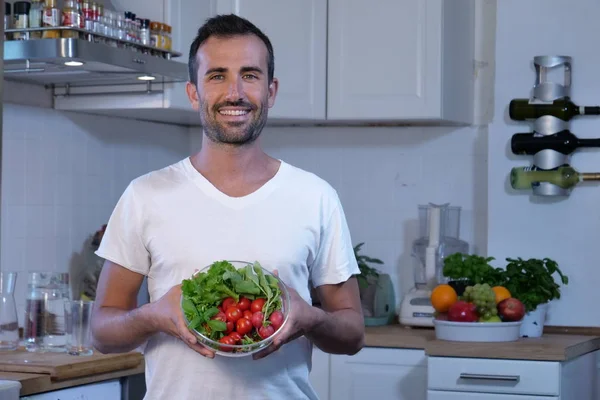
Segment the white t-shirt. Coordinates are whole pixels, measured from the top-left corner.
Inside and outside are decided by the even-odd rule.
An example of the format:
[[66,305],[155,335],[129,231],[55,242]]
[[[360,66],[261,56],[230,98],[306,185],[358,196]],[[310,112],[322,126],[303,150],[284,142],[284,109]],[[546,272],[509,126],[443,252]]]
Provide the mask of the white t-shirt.
[[[170,289],[192,275],[196,269],[201,269],[218,260],[258,261],[269,271],[277,269],[281,279],[296,290],[310,305],[311,301],[309,282],[316,286],[343,282],[359,271],[344,213],[336,192],[329,184],[315,175],[283,162],[275,176],[255,192],[243,197],[229,197],[212,185],[187,159],[137,178],[126,189],[111,216],[97,255],[148,277],[149,301],[156,301]],[[199,355],[180,340],[165,334],[158,334],[149,339],[145,346],[147,400],[178,399],[318,399],[309,381],[312,350],[312,343],[303,337],[283,346],[280,350],[260,360],[254,360],[250,357],[232,358],[217,356],[212,360]]]

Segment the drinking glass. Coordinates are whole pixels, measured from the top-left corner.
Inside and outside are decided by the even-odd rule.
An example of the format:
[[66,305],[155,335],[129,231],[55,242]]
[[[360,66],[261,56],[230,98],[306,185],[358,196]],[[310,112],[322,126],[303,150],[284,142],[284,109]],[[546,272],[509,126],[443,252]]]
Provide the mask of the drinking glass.
[[65,302],[65,308],[67,343],[67,352],[72,355],[92,355],[93,351],[91,331],[91,320],[94,301],[73,300]]
[[14,297],[14,290],[18,272],[0,272],[0,350],[16,350],[19,342],[18,321],[16,305]]

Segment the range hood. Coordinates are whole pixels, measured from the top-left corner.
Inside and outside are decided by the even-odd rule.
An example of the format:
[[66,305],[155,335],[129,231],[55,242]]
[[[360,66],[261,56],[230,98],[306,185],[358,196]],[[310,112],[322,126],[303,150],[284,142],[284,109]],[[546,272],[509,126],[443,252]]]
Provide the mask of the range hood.
[[149,86],[150,82],[162,83],[181,82],[187,81],[188,77],[187,63],[172,60],[182,54],[130,42],[75,28],[53,27],[49,28],[7,29],[6,33],[41,31],[50,29],[55,30],[79,32],[78,38],[50,38],[23,40],[4,40],[4,64],[3,71],[5,80],[41,85],[50,88],[88,87],[93,86],[143,84]]

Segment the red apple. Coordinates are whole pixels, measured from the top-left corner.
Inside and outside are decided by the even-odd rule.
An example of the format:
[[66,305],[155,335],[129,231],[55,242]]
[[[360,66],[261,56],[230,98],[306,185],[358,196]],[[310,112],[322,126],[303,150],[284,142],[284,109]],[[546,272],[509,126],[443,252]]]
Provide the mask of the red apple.
[[516,321],[520,321],[524,316],[526,311],[524,306],[522,302],[515,298],[510,297],[504,300],[499,303],[497,307],[499,315],[503,321],[511,322]]
[[455,322],[477,322],[479,318],[476,308],[474,304],[463,301],[458,301],[451,306],[448,312],[448,320]]

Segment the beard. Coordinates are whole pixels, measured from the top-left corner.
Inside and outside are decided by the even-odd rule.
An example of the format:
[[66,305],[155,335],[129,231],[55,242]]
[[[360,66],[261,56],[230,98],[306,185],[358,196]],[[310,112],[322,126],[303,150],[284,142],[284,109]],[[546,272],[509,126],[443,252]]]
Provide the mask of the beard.
[[[222,102],[210,107],[205,101],[200,104],[201,108],[200,119],[205,134],[212,142],[238,146],[243,146],[253,143],[260,135],[267,121],[267,100],[265,97],[259,106],[243,101],[233,102]],[[252,114],[252,118],[247,121],[238,121],[219,122],[217,119],[219,111],[221,107],[241,107],[249,109]]]

